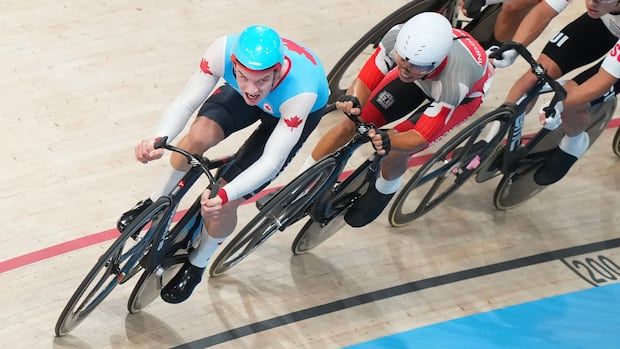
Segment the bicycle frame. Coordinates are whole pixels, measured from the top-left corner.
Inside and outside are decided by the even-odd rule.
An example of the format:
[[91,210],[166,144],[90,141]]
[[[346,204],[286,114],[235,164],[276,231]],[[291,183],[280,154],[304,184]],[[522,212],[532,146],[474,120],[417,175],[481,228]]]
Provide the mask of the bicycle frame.
[[493,52],[490,57],[495,58],[500,56],[502,52],[512,49],[514,49],[530,64],[532,73],[536,74],[537,80],[535,85],[531,88],[518,100],[516,104],[505,104],[499,107],[507,110],[511,115],[505,122],[510,125],[509,130],[499,131],[504,133],[508,132],[507,148],[503,155],[501,170],[502,174],[508,174],[514,171],[515,167],[526,153],[527,155],[552,129],[544,127],[524,146],[521,146],[521,141],[526,110],[530,103],[536,99],[543,88],[548,84],[555,93],[551,101],[547,107],[543,108],[548,117],[554,116],[556,104],[565,99],[567,94],[564,88],[556,81],[548,76],[545,70],[520,43],[507,42],[499,49]]
[[[175,247],[165,243],[172,237],[176,236],[200,211],[200,198],[197,199],[179,222],[175,226],[172,230],[167,230],[181,200],[188,191],[199,178],[205,173],[209,179],[209,187],[214,197],[217,193],[216,182],[224,166],[233,160],[233,156],[217,159],[212,161],[204,157],[198,155],[190,154],[179,148],[165,144],[166,139],[164,138],[161,143],[156,144],[155,149],[159,148],[163,148],[180,153],[186,156],[191,165],[190,170],[186,173],[169,194],[158,199],[169,201],[169,205],[159,222],[149,229],[155,229],[153,235],[154,237],[152,246],[144,256],[134,255],[130,258],[139,258],[142,266],[145,270],[159,274],[163,272],[162,263],[166,254]],[[209,171],[217,168],[216,174],[212,175]],[[159,224],[163,221],[168,224]],[[146,235],[150,234],[149,230]]]

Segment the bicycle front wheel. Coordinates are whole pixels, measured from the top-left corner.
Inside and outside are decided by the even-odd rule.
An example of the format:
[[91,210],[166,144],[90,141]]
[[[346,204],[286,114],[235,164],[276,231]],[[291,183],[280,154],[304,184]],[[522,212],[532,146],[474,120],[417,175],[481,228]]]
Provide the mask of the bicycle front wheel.
[[[63,336],[75,328],[106,298],[117,285],[125,282],[130,278],[138,273],[141,268],[138,262],[148,249],[154,234],[152,227],[156,227],[164,217],[167,209],[170,205],[169,199],[160,199],[154,203],[131,224],[127,228],[98,260],[73,294],[60,315],[55,327],[56,336]],[[136,243],[128,243],[134,239]]]
[[210,276],[218,276],[225,272],[245,258],[272,235],[277,229],[282,230],[294,222],[304,214],[307,208],[320,193],[335,180],[333,173],[336,166],[335,158],[329,157],[317,163],[280,190],[258,213],[251,221],[247,224],[224,246],[213,260],[209,268]]
[[367,191],[370,182],[374,183],[374,175],[370,177],[369,168],[372,160],[366,160],[366,162],[359,167],[345,180],[332,190],[323,194],[313,205],[311,217],[302,228],[297,235],[294,240],[291,247],[293,254],[298,255],[305,253],[322,243],[341,229],[345,225],[344,216],[355,200]]
[[[498,109],[477,120],[459,133],[445,144],[426,162],[404,186],[397,196],[389,211],[389,221],[392,226],[397,227],[405,225],[420,217],[434,208],[462,185],[474,174],[480,169],[480,165],[492,154],[501,141],[508,125],[502,121],[511,115],[508,109]],[[494,132],[495,134],[488,143],[482,143],[481,137],[488,132]],[[495,121],[500,123],[499,131],[492,131],[492,126]]]

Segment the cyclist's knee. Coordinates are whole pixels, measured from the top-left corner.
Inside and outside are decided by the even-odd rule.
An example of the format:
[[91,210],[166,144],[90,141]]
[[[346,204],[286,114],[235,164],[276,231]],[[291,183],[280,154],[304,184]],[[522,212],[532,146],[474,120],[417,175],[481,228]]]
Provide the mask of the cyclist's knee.
[[355,123],[349,119],[344,117],[343,121],[336,126],[335,129],[339,136],[344,137],[349,137],[347,138],[353,137],[356,131]]
[[183,140],[184,144],[186,150],[196,153],[202,153],[217,144],[225,138],[223,129],[214,121],[205,117],[198,117],[194,123],[191,126],[189,131]]
[[563,129],[568,136],[574,136],[584,131],[587,127],[590,122],[591,118],[590,114],[588,111],[587,105],[583,104],[566,109],[562,114]]
[[545,69],[550,78],[556,79],[560,78],[563,74],[559,66],[553,59],[546,55],[547,54],[542,53],[538,59],[538,61]]

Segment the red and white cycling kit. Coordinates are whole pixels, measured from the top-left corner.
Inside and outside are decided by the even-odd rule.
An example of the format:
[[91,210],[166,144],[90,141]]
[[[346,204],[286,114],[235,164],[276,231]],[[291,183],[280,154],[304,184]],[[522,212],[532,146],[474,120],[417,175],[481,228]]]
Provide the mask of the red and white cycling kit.
[[394,129],[400,133],[414,128],[430,144],[470,116],[477,110],[490,86],[494,72],[481,45],[466,32],[453,28],[454,40],[447,58],[429,75],[412,83],[404,83],[398,78],[399,72],[394,60],[392,51],[401,25],[391,29],[382,39],[379,45],[360,72],[357,78],[372,91],[368,102],[362,109],[361,117],[364,121],[372,123],[379,127],[401,118],[409,113],[425,99],[431,99],[432,103],[417,120],[411,118],[400,123]]

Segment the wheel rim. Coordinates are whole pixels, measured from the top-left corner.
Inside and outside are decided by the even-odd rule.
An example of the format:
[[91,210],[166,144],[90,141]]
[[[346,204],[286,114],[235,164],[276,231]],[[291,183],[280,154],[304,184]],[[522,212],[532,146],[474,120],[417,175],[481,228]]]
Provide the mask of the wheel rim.
[[314,248],[326,240],[344,227],[346,223],[344,220],[344,214],[340,214],[327,222],[321,223],[311,220],[307,222],[303,229],[303,234],[296,242],[294,246],[294,254],[303,254]]
[[494,196],[494,203],[497,209],[504,210],[514,208],[528,200],[543,190],[547,186],[541,186],[535,183],[534,178],[535,171],[542,166],[542,162],[524,164],[518,171],[502,178]]
[[153,273],[145,272],[138,282],[135,289],[130,297],[128,309],[130,313],[136,313],[140,311],[150,304],[159,297],[161,288],[167,284],[182,267],[184,260],[180,259],[169,267],[165,268],[161,277]]
[[[119,284],[124,283],[140,271],[142,267],[137,263],[147,252],[154,234],[151,222],[160,219],[162,212],[169,206],[165,204],[156,208],[150,215],[127,230],[113,243],[117,245],[105,252],[111,256],[104,261],[99,261],[86,277],[72,296],[60,317],[56,329],[57,335],[61,336],[71,331],[85,319],[111,292]],[[136,236],[135,241],[131,239],[131,235]]]

